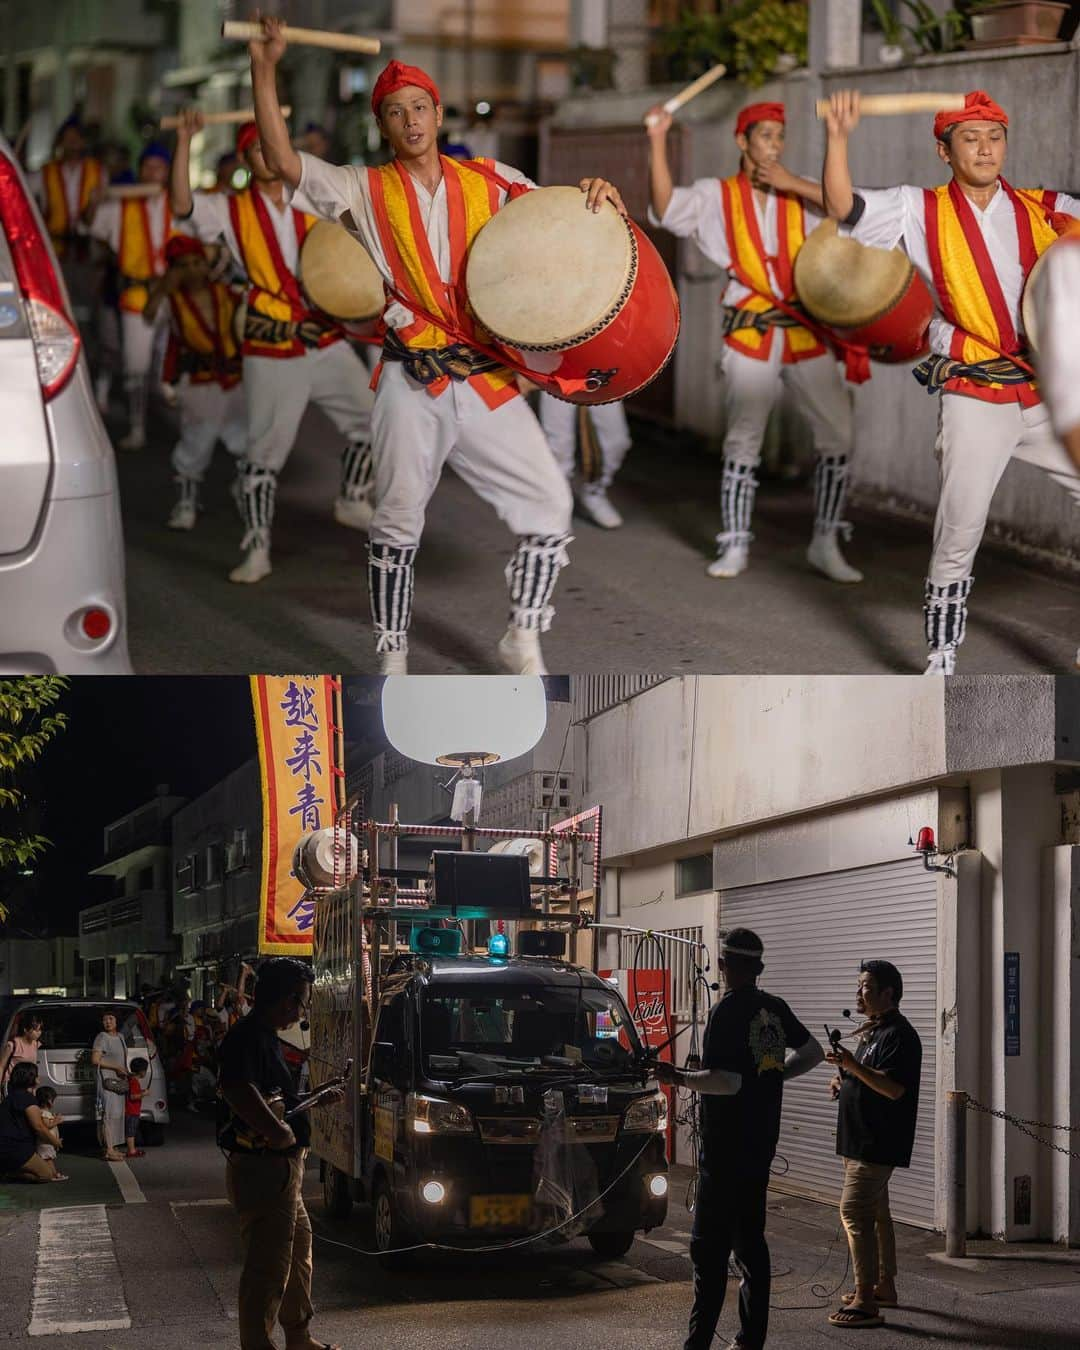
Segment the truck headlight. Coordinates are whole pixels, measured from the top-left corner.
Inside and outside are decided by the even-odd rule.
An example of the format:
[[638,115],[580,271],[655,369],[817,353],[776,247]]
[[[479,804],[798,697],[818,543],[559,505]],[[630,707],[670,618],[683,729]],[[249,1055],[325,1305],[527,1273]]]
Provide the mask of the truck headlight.
[[667,1100],[664,1094],[658,1091],[635,1101],[627,1108],[622,1121],[622,1131],[627,1132],[665,1132],[667,1127],[668,1109]]
[[406,1121],[414,1134],[474,1134],[474,1122],[471,1114],[466,1107],[458,1103],[417,1093],[409,1093],[406,1100]]

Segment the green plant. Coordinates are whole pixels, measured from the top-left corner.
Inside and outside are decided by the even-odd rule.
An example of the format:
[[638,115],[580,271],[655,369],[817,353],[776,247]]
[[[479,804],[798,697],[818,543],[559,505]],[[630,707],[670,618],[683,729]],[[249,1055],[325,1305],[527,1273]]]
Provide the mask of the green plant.
[[[24,832],[19,817],[26,803],[26,795],[19,782],[26,769],[38,759],[49,744],[66,727],[66,714],[52,710],[67,686],[67,680],[54,676],[29,676],[20,678],[0,680],[0,872],[11,867],[24,868],[46,849],[51,842],[45,836]],[[0,921],[6,917],[6,910],[0,904]]]
[[801,0],[765,0],[742,8],[732,22],[732,29],[735,36],[735,67],[737,75],[751,87],[759,86],[776,72],[778,60],[783,56],[793,57],[796,65],[805,65],[808,58],[808,4]]
[[904,36],[907,30],[886,0],[871,0],[872,9],[881,32],[884,43],[894,46],[902,45]]
[[735,57],[735,38],[732,29],[732,13],[729,9],[719,13],[702,14],[684,10],[677,21],[668,25],[661,31],[659,47],[666,60],[668,78],[672,81],[694,79],[719,62],[733,69]]

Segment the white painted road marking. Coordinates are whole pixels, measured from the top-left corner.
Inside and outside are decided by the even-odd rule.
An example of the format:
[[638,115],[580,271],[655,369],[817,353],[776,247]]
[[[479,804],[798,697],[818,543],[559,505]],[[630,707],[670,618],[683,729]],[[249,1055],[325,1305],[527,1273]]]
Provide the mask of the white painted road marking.
[[190,1201],[180,1202],[174,1201],[170,1202],[171,1208],[174,1209],[194,1207],[211,1207],[228,1206],[230,1203],[227,1198],[209,1198]]
[[28,1331],[30,1336],[59,1335],[91,1331],[128,1329],[132,1325],[123,1291],[122,1280],[104,1204],[45,1210],[40,1213],[37,1262],[33,1286],[31,1319]]
[[642,1236],[638,1240],[657,1249],[671,1253],[689,1257],[688,1248],[684,1242],[674,1242],[669,1240]]
[[125,1203],[147,1203],[146,1198],[136,1178],[129,1165],[125,1162],[112,1162],[108,1164],[111,1169]]

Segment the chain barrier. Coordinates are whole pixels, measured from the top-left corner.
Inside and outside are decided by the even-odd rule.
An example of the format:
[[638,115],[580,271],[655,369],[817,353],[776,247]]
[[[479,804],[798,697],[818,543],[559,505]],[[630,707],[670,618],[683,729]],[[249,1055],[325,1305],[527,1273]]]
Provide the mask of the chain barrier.
[[1002,1110],[988,1107],[968,1096],[965,1103],[968,1109],[1005,1121],[1043,1146],[1074,1159],[1080,1160],[1080,1152],[1040,1137],[1034,1130],[1059,1131],[1069,1133],[1080,1133],[1080,1124],[1061,1125],[1052,1123],[1035,1121],[1016,1117]]

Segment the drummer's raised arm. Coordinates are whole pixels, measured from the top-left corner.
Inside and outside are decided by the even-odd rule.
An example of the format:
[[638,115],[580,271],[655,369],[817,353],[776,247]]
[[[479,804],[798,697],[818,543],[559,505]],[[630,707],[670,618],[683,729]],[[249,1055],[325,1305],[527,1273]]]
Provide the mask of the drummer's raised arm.
[[281,33],[282,20],[271,17],[261,19],[266,38],[249,43],[255,116],[263,156],[269,169],[292,188],[298,187],[301,175],[301,161],[292,144],[278,98],[276,82],[276,68],[288,44]]
[[860,115],[860,96],[858,91],[837,91],[831,95],[826,116],[827,142],[822,183],[824,209],[830,218],[844,222],[851,214],[855,201],[847,150],[848,137],[858,124]]
[[647,132],[650,150],[650,202],[653,212],[659,221],[663,218],[670,203],[674,187],[666,150],[666,137],[673,120],[671,114],[665,111],[661,105],[649,111],[647,122]]

